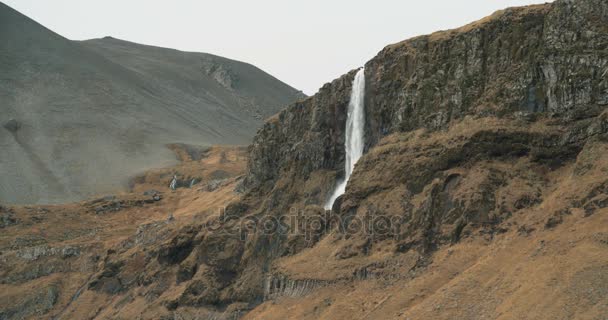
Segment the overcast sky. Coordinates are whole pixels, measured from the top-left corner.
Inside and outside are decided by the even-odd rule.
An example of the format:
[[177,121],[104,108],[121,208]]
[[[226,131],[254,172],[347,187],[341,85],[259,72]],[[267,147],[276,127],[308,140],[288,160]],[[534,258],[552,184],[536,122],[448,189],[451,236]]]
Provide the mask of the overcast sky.
[[56,32],[70,39],[79,40],[109,36],[135,42],[189,51],[206,52],[251,63],[310,95],[316,92],[319,87],[352,69],[362,65],[388,44],[419,35],[460,26],[481,18],[506,7],[545,2],[530,0],[371,0],[366,1],[358,0],[187,0],[162,1],[150,0],[100,0],[96,1],[70,0],[0,0]]

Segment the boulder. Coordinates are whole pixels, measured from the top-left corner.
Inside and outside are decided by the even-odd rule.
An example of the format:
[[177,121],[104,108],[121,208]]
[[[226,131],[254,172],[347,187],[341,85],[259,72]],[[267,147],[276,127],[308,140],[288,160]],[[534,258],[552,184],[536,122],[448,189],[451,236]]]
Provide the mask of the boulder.
[[7,121],[3,126],[5,129],[13,133],[17,132],[21,127],[22,126],[21,123],[14,119],[11,119]]

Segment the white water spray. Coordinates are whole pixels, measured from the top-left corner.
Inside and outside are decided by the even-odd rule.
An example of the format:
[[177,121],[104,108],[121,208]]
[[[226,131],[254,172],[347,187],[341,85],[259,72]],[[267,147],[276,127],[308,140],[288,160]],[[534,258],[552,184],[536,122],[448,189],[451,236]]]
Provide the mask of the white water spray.
[[345,137],[345,174],[344,178],[337,186],[325,206],[326,211],[331,209],[335,201],[340,195],[344,194],[346,186],[356,163],[363,154],[364,142],[364,127],[365,123],[364,108],[365,76],[363,67],[357,73],[353,82],[350,100],[348,108]]

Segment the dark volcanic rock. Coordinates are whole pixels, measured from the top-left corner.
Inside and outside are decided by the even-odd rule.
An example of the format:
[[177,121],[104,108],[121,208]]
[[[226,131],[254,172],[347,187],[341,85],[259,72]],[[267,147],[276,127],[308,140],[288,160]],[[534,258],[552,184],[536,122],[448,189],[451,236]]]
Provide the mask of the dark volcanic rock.
[[187,226],[176,236],[168,243],[161,247],[158,254],[158,261],[162,264],[178,264],[188,257],[196,245],[195,238],[199,230],[196,228],[191,226]]
[[[462,28],[418,37],[386,47],[374,58],[366,64],[366,142],[369,148],[387,134],[425,128],[433,130],[444,128],[451,121],[461,119],[467,115],[513,117],[522,113],[539,113],[567,120],[597,116],[608,103],[608,63],[606,27],[606,2],[599,0],[557,1],[553,4],[509,9],[497,13],[487,21],[472,24]],[[317,95],[291,106],[266,123],[258,133],[251,148],[246,186],[252,189],[268,191],[281,173],[296,172],[303,177],[308,177],[314,170],[325,169],[342,171],[344,160],[344,125],[351,84],[354,73],[350,73],[323,87]]]
[[355,72],[353,71],[346,75],[323,86],[316,95],[304,101],[298,102],[278,114],[266,122],[258,132],[250,148],[248,167],[248,173],[244,181],[244,187],[261,191],[268,191],[276,180],[282,168],[289,167],[303,176],[307,176],[315,170],[324,169],[335,169],[341,166],[344,160],[344,129],[352,82]]
[[18,223],[19,222],[15,215],[14,211],[12,209],[6,208],[0,205],[0,229],[14,225]]
[[21,125],[18,121],[14,119],[11,119],[4,124],[4,128],[9,131],[14,133],[18,131],[21,127]]
[[9,309],[0,310],[0,319],[14,319],[35,318],[39,318],[51,310],[58,302],[60,292],[57,284],[52,284],[42,288],[37,288],[35,292],[29,297],[23,301],[13,303]]

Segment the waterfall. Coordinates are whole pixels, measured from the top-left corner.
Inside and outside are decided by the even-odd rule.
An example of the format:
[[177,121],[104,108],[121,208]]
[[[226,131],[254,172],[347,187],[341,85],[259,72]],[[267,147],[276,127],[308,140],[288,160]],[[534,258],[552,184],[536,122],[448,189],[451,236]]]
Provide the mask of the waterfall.
[[330,210],[336,200],[340,195],[344,194],[346,186],[356,163],[363,154],[364,142],[364,127],[365,123],[364,108],[365,76],[363,67],[357,73],[354,79],[348,109],[345,134],[345,177],[339,182],[331,196],[325,205],[325,210]]

